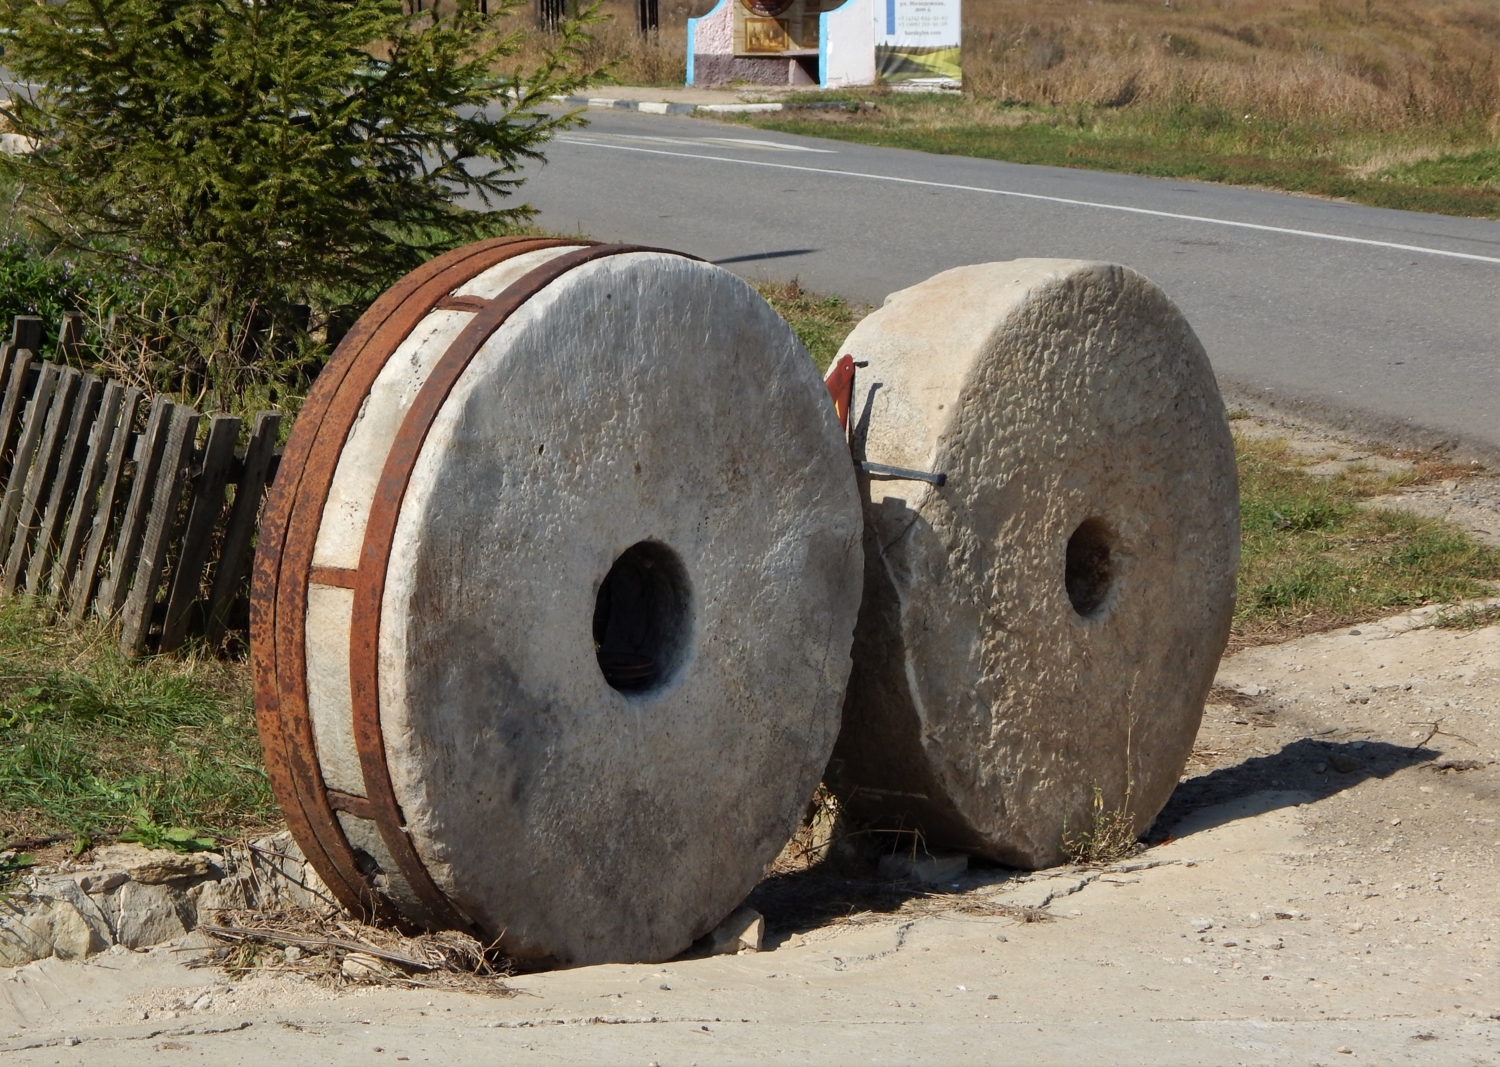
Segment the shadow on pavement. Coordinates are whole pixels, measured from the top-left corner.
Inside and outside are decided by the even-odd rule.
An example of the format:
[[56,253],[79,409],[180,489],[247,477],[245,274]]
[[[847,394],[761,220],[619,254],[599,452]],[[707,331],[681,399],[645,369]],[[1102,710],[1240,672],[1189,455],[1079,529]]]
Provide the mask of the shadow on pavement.
[[[1324,799],[1372,778],[1384,778],[1396,772],[1435,759],[1440,754],[1428,748],[1415,748],[1380,742],[1334,742],[1305,737],[1286,745],[1276,753],[1253,757],[1231,767],[1224,767],[1180,783],[1143,839],[1149,845],[1159,844],[1171,837],[1185,836],[1182,831],[1195,832],[1278,808]],[[1193,819],[1194,812],[1262,794],[1262,802],[1225,808],[1222,819]]]

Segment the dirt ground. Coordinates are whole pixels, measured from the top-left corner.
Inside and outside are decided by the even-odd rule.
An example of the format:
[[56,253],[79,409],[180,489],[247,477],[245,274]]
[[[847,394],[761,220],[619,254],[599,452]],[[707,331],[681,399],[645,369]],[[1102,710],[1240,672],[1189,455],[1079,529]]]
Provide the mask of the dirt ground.
[[[139,953],[116,949],[83,963],[46,961],[0,975],[0,1064],[320,1062],[731,1064],[745,1063],[1500,1064],[1500,626],[1466,630],[1433,627],[1435,608],[1239,653],[1223,662],[1191,765],[1140,856],[1111,868],[1058,870],[1032,875],[979,867],[933,891],[842,881],[814,870],[772,878],[753,898],[771,925],[765,951],[647,966],[603,966],[513,978],[518,995],[505,999],[423,989],[331,988],[290,975],[263,972],[242,980],[187,966],[197,942]],[[1491,482],[1469,479],[1412,493],[1410,506],[1445,510],[1480,533],[1500,512]],[[1349,448],[1329,463],[1368,461]]]

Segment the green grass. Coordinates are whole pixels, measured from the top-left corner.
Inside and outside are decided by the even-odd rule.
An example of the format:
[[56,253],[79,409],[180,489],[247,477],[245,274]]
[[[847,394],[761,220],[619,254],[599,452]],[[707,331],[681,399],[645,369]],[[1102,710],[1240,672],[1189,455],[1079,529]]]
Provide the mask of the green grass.
[[796,278],[788,282],[761,282],[756,284],[757,290],[791,325],[799,339],[812,356],[820,372],[825,372],[839,353],[838,348],[864,314],[864,309],[850,304],[841,297],[813,294],[802,289]]
[[1486,547],[1452,524],[1403,512],[1364,506],[1363,502],[1419,475],[1383,476],[1354,469],[1333,477],[1309,474],[1282,441],[1237,440],[1241,498],[1242,556],[1235,630],[1241,641],[1277,640],[1279,635],[1322,630],[1379,617],[1428,603],[1448,603],[1494,595],[1500,575],[1500,551]]
[[176,827],[230,833],[266,825],[278,817],[260,758],[246,667],[202,658],[126,661],[115,651],[117,640],[101,625],[70,631],[48,625],[46,615],[30,600],[0,601],[0,843],[28,837],[94,838],[122,836],[177,848],[199,845],[172,832]]
[[[964,96],[882,95],[873,110],[792,111],[739,117],[738,121],[765,129],[925,151],[1034,164],[1093,169],[1247,186],[1259,186],[1392,208],[1474,217],[1500,218],[1500,150],[1491,131],[1463,128],[1382,134],[1347,130],[1334,123],[1276,123],[1205,106],[1136,107],[1125,109],[1020,107]],[[809,95],[807,99],[858,99],[855,93]]]

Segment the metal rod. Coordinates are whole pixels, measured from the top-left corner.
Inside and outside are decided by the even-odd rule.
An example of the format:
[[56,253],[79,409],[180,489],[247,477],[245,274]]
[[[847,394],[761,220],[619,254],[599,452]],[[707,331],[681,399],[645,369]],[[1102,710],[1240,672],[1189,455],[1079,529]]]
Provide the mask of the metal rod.
[[925,482],[941,488],[946,484],[946,473],[931,473],[870,462],[862,462],[861,469],[872,478],[892,480],[911,480]]

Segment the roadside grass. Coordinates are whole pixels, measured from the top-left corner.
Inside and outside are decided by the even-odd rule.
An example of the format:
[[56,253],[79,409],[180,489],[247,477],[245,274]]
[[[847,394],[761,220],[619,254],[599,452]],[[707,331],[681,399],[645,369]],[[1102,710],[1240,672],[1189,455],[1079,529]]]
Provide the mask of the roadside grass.
[[1282,190],[1389,208],[1500,219],[1500,151],[1490,130],[1475,123],[1384,131],[1361,130],[1331,117],[1288,122],[1242,113],[1223,105],[1180,102],[1114,108],[1092,105],[1014,104],[972,96],[843,91],[794,97],[791,102],[866,101],[876,106],[815,110],[802,109],[734,117],[738,123],[786,133],[840,139],[866,144],[1032,164],[1102,170]]
[[120,656],[110,629],[98,623],[75,631],[50,625],[48,613],[33,600],[0,600],[0,849],[19,845],[33,849],[60,841],[81,851],[92,838],[136,839],[154,847],[199,848],[203,831],[233,834],[268,826],[279,818],[260,759],[246,665],[199,656],[131,661]]
[[838,348],[867,310],[836,296],[825,296],[808,292],[802,288],[798,279],[794,278],[788,282],[763,281],[755,283],[756,289],[788,322],[813,359],[820,372],[825,372],[839,353]]
[[1500,551],[1482,544],[1452,524],[1404,512],[1364,506],[1366,500],[1426,479],[1422,469],[1391,475],[1354,467],[1332,476],[1308,473],[1309,461],[1296,456],[1284,441],[1240,438],[1236,442],[1241,491],[1242,555],[1232,648],[1267,643],[1365,621],[1431,603],[1451,603],[1493,596],[1500,577]]

